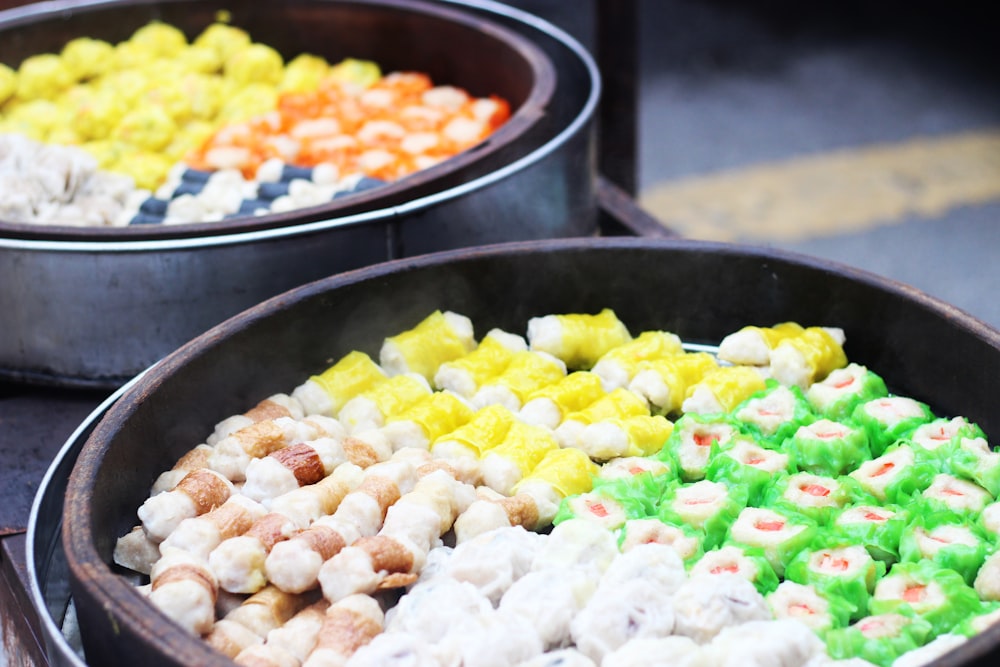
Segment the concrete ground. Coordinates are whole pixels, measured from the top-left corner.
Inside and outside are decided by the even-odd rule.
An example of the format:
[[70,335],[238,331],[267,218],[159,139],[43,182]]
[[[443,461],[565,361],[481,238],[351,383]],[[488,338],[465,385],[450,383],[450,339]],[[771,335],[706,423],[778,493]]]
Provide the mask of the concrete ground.
[[708,0],[641,0],[639,201],[649,212],[684,236],[772,246],[846,263],[916,287],[1000,329],[1000,76],[996,67],[1000,50],[989,38],[986,17],[966,5],[882,2],[877,3]]

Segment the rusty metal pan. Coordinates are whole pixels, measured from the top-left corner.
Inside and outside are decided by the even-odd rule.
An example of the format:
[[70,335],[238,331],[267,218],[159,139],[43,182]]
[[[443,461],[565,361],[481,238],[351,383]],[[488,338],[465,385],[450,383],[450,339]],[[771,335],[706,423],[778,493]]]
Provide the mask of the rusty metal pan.
[[[77,460],[66,489],[62,538],[86,656],[95,664],[138,662],[147,665],[221,665],[229,663],[163,617],[111,565],[115,539],[129,530],[154,478],[203,437],[221,417],[239,413],[271,393],[286,392],[351,349],[376,354],[383,338],[412,326],[434,309],[449,309],[469,316],[479,336],[494,326],[521,331],[530,317],[560,312],[593,312],[608,306],[635,331],[658,328],[673,331],[690,343],[717,344],[723,336],[747,324],[767,325],[789,320],[843,327],[848,358],[876,370],[893,390],[927,402],[941,415],[964,415],[996,438],[1000,430],[1000,413],[994,400],[1000,389],[1000,332],[957,309],[905,285],[835,263],[770,249],[700,242],[621,237],[517,242],[450,251],[390,262],[326,278],[279,295],[228,320],[170,354],[121,395],[94,428]],[[986,665],[1000,648],[1000,626],[995,626],[941,659],[938,665]]]
[[[487,21],[497,30],[517,35],[553,65],[556,76],[543,113],[503,149],[455,171],[432,188],[407,190],[404,198],[382,200],[380,207],[343,214],[351,209],[242,228],[222,226],[213,233],[179,233],[170,238],[141,238],[122,233],[98,239],[93,237],[23,238],[0,225],[0,308],[6,326],[0,338],[0,377],[26,383],[114,389],[189,339],[230,316],[276,294],[327,275],[393,259],[442,250],[508,241],[595,235],[597,228],[594,115],[600,92],[600,77],[593,59],[578,42],[548,22],[500,3],[486,1],[425,3],[405,0],[298,0],[282,3],[255,3],[247,1],[226,6],[252,13],[264,7],[297,7],[296,21],[307,22],[340,5],[400,12],[433,11],[433,16],[469,15],[462,21],[480,31]],[[0,47],[23,51],[31,34],[48,44],[31,21],[36,11],[55,23],[61,15],[72,25],[74,3],[48,2],[2,14],[11,26],[17,16],[14,46]],[[90,2],[82,5],[109,18],[119,11],[146,16],[160,12],[164,18],[180,21],[187,5],[215,7],[215,3],[180,2]],[[311,35],[302,48],[323,45],[319,36]],[[261,41],[267,41],[266,25],[261,25]],[[294,35],[279,33],[286,44]]]

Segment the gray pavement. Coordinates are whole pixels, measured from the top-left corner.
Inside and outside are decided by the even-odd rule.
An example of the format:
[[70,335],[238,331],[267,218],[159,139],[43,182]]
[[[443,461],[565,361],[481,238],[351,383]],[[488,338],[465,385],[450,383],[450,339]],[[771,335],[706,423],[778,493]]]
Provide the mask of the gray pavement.
[[[999,49],[987,37],[985,16],[977,16],[966,6],[948,8],[939,4],[743,2],[716,0],[641,0],[639,198],[663,183],[779,161],[894,142],[1000,128],[1000,78],[997,67]],[[1000,247],[1000,200],[952,208],[935,217],[911,216],[893,224],[875,220],[861,233],[823,229],[796,241],[748,236],[737,241],[783,248],[847,264],[917,287],[1000,329],[1000,265],[995,256]],[[661,219],[664,211],[650,210]]]

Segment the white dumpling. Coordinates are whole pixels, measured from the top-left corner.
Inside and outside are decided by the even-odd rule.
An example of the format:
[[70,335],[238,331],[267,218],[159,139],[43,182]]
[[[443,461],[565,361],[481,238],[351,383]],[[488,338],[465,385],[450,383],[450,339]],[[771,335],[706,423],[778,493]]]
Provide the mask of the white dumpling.
[[687,637],[674,635],[668,637],[635,639],[605,656],[600,667],[693,667],[704,664],[702,647]]
[[447,576],[447,567],[453,553],[454,547],[443,545],[435,548],[428,552],[426,559],[415,584],[421,584],[432,580],[440,576]]
[[640,579],[663,590],[672,595],[688,580],[683,561],[671,546],[655,543],[638,545],[614,559],[605,571],[601,581],[601,588],[615,587],[634,579]]
[[472,584],[495,604],[515,581],[528,572],[540,543],[545,537],[518,526],[495,529],[456,546],[445,568],[447,575]]
[[553,568],[591,567],[598,575],[620,554],[613,534],[599,525],[583,519],[571,519],[560,523],[553,528],[531,564],[531,570],[537,571]]
[[397,632],[406,633],[427,642],[436,642],[442,639],[448,629],[465,618],[494,612],[493,607],[489,600],[472,584],[448,578],[438,578],[415,586],[401,598],[396,606],[389,610],[386,616],[386,632]]
[[596,583],[590,571],[582,568],[554,569],[527,573],[510,587],[501,600],[498,608],[501,613],[518,616],[527,620],[534,626],[547,649],[560,647],[569,643],[571,622],[588,601],[596,588]]
[[669,593],[656,584],[633,578],[613,587],[603,587],[592,596],[587,604],[571,623],[571,636],[579,650],[596,662],[600,662],[608,654],[620,648],[630,641],[636,639],[668,636],[674,632],[675,616]]
[[371,642],[359,648],[346,663],[346,667],[442,667],[442,663],[436,658],[429,644],[422,639],[405,632],[384,632],[374,637]]
[[594,661],[575,649],[571,648],[565,648],[544,653],[520,664],[519,667],[596,667]]
[[39,186],[31,179],[14,172],[5,170],[0,172],[0,219],[16,222],[30,222],[35,219],[36,207],[40,197]]
[[794,619],[750,621],[742,624],[724,628],[704,650],[709,664],[726,667],[802,667],[818,656],[825,654],[825,646],[816,634],[805,625]]
[[433,650],[441,665],[469,667],[507,667],[520,664],[544,653],[542,641],[528,620],[492,611],[476,616],[467,616],[449,628],[445,636],[433,646]]
[[673,605],[676,616],[676,633],[689,637],[701,644],[707,643],[726,627],[745,623],[750,621],[771,619],[772,615],[765,600],[751,583],[741,576],[733,574],[694,575],[679,588],[673,597]]
[[892,667],[918,667],[928,664],[963,644],[968,640],[965,636],[947,633],[938,636],[925,645],[900,656],[892,663]]

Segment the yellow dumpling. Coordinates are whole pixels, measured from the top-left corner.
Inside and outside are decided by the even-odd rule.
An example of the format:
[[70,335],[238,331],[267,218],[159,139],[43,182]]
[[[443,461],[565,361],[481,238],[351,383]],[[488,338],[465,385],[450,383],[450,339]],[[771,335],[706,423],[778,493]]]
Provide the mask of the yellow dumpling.
[[129,42],[139,46],[160,57],[174,57],[187,47],[187,39],[183,32],[174,26],[158,21],[152,21],[134,32]]
[[197,36],[193,42],[194,46],[209,48],[217,54],[220,63],[224,63],[230,56],[248,46],[251,42],[249,34],[238,28],[222,23],[213,23]]
[[367,87],[377,82],[382,76],[381,70],[376,63],[369,61],[347,58],[330,68],[328,77],[338,81],[353,83]]
[[124,151],[115,163],[109,166],[107,170],[130,176],[134,180],[136,187],[144,189],[153,190],[163,181],[173,164],[171,160],[160,153],[145,151]]
[[279,90],[298,92],[315,90],[329,71],[329,65],[324,58],[308,54],[301,54],[290,61],[285,68],[283,77],[279,86]]
[[117,96],[109,92],[93,94],[90,99],[77,105],[73,118],[73,125],[76,132],[84,141],[108,138],[112,130],[118,126],[128,109],[127,105]]
[[181,161],[193,151],[197,149],[215,133],[217,127],[208,121],[200,120],[192,120],[179,127],[172,140],[163,151],[165,155],[175,161]]
[[17,96],[23,100],[49,99],[54,97],[74,83],[74,77],[58,55],[52,54],[39,54],[26,58],[19,68],[17,80]]
[[278,99],[278,92],[274,87],[263,84],[252,84],[241,89],[234,95],[226,99],[217,117],[218,121],[228,123],[239,122],[272,110],[276,107]]
[[69,69],[77,80],[87,80],[105,73],[115,64],[115,47],[106,41],[83,37],[70,40],[64,47],[61,54],[65,66]]
[[383,370],[364,352],[352,351],[322,373],[318,375],[311,376],[310,380],[319,385],[327,395],[330,401],[330,412],[335,415],[353,397],[374,387],[387,379]]
[[282,56],[274,49],[266,45],[258,43],[253,43],[231,55],[225,62],[223,71],[226,77],[243,84],[260,83],[276,86],[281,82],[284,72],[284,62]]
[[33,140],[41,142],[45,141],[47,137],[47,133],[44,128],[36,126],[32,123],[21,118],[10,116],[6,116],[0,125],[0,129],[3,133],[20,134],[25,136]]
[[218,113],[223,101],[221,78],[204,74],[194,73],[188,73],[182,77],[177,84],[178,88],[189,102],[191,116],[195,119],[208,121],[214,119]]
[[140,43],[129,41],[124,41],[117,44],[114,48],[114,52],[112,69],[117,70],[123,70],[140,71],[150,67],[153,62],[159,58],[156,52],[144,45]]
[[221,70],[223,63],[222,57],[213,49],[204,45],[191,45],[176,55],[174,60],[184,71],[205,74],[212,74],[217,73]]
[[81,141],[81,137],[71,126],[60,124],[51,128],[46,138],[46,143],[65,145],[78,145]]
[[14,95],[17,89],[17,73],[12,68],[0,63],[0,106]]
[[133,69],[112,72],[100,78],[98,85],[100,92],[113,95],[119,98],[122,103],[130,107],[136,106],[145,94],[149,87],[149,80],[141,70]]
[[176,125],[169,115],[163,109],[152,106],[146,106],[133,109],[125,114],[113,132],[114,138],[143,150],[158,151],[166,147],[171,141],[176,130]]
[[37,99],[14,105],[8,115],[8,121],[29,137],[38,141],[47,141],[49,135],[55,127],[68,124],[67,111],[52,101],[41,99]]
[[[193,114],[192,102],[188,96],[177,86],[171,83],[171,85],[163,86],[151,86],[143,97],[143,102],[162,109],[176,123],[186,122]],[[179,80],[177,76],[173,81]]]
[[573,448],[559,448],[548,452],[536,465],[527,476],[514,487],[515,493],[536,482],[543,482],[549,485],[561,498],[591,491],[593,478],[601,469],[583,451]]
[[97,161],[99,168],[110,170],[121,158],[125,151],[125,146],[120,142],[108,139],[88,141],[82,143],[81,147],[93,156]]

